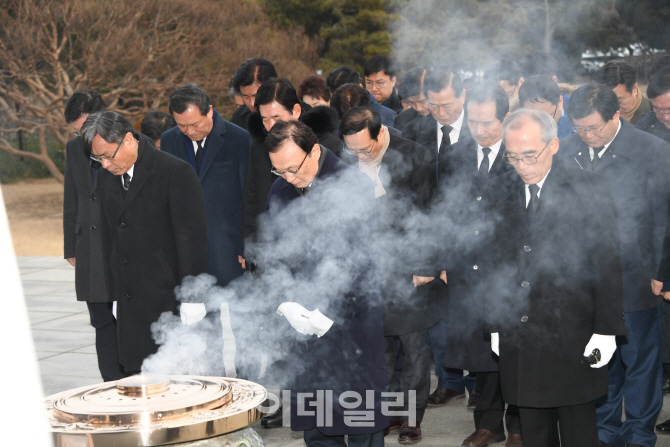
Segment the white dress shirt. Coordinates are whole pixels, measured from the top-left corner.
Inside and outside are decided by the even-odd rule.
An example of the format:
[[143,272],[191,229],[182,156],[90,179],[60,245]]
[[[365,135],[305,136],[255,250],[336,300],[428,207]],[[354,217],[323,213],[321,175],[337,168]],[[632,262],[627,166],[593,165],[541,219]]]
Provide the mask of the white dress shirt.
[[[131,182],[133,178],[134,168],[134,163],[127,172],[127,173],[129,176],[129,182]],[[122,187],[124,183],[124,176],[122,175],[120,177]]]
[[[452,129],[449,134],[450,140],[452,145],[458,141],[459,136],[461,128],[463,124],[464,118],[464,109],[458,118],[455,122],[450,125]],[[437,127],[437,146],[439,151],[440,146],[442,139],[443,134],[442,129],[443,125],[436,121]]]
[[[499,140],[498,142],[488,148],[491,150],[488,156],[489,160],[489,173],[501,147],[502,141],[503,140]],[[483,146],[477,144],[477,169],[479,169],[483,160]]]
[[[616,137],[621,128],[621,121],[619,121],[619,123],[617,131],[611,141],[603,146],[603,149],[598,153],[598,157],[601,158],[608,148],[609,146]],[[589,147],[589,152],[591,161],[593,161],[594,157],[594,149],[591,147]]]
[[[198,148],[197,142],[191,139],[194,150],[194,153],[197,154]],[[207,137],[206,137],[204,138],[203,139],[201,143],[201,146],[204,148]]]
[[[548,175],[551,170],[551,167],[543,179],[536,184],[540,188],[537,193],[537,197],[539,198],[541,194],[541,190],[546,179]],[[531,196],[530,195],[529,185],[525,183],[526,208],[528,207],[530,200]]]

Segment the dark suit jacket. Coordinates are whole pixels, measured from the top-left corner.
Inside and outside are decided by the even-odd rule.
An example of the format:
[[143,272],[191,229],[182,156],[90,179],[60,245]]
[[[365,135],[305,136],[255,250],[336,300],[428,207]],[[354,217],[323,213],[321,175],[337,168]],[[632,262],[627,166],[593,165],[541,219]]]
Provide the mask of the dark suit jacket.
[[139,371],[144,359],[158,349],[151,335],[150,325],[157,321],[163,312],[176,312],[179,307],[173,290],[188,275],[197,275],[207,271],[207,246],[205,209],[202,189],[194,172],[190,165],[154,147],[152,141],[144,135],[136,134],[139,141],[138,157],[128,192],[124,191],[119,177],[103,169],[99,174],[99,189],[105,252],[109,258],[110,295],[118,301],[117,324],[120,362],[128,372]]
[[98,183],[92,181],[89,155],[85,150],[81,138],[77,137],[67,141],[66,150],[64,181],[63,226],[64,240],[64,258],[76,258],[75,283],[77,300],[96,303],[114,301],[108,296],[105,272],[100,229],[100,203],[97,190]]
[[651,134],[661,139],[670,144],[670,129],[660,122],[653,111],[644,115],[635,125],[636,128]]
[[[205,151],[198,176],[204,192],[207,215],[207,232],[209,259],[209,273],[216,277],[219,285],[224,286],[243,273],[237,257],[242,253],[242,194],[251,141],[248,133],[239,127],[224,120],[214,111],[214,125],[205,143]],[[161,150],[189,162],[189,152],[193,158],[193,147],[188,138],[175,126],[161,136]]]
[[[651,292],[650,279],[656,277],[667,219],[668,205],[670,198],[670,146],[661,140],[636,128],[622,118],[621,129],[598,164],[595,171],[608,179],[617,209],[621,246],[621,259],[624,278],[624,307],[627,312],[647,310],[658,305],[662,299]],[[561,140],[559,154],[572,166],[587,170],[591,169],[589,150],[587,146],[576,133]]]
[[[317,427],[317,416],[297,415],[297,393],[312,393],[312,397],[306,399],[305,408],[310,408],[309,402],[316,402],[316,390],[333,391],[332,427],[318,427],[324,435],[376,433],[388,426],[388,418],[381,414],[380,394],[387,385],[385,365],[382,312],[373,250],[376,214],[372,182],[365,175],[344,163],[323,146],[321,151],[326,151],[325,160],[308,196],[301,196],[294,187],[281,177],[272,185],[267,209],[263,215],[263,241],[271,246],[263,252],[267,263],[264,274],[281,282],[282,288],[273,283],[269,284],[268,293],[284,300],[299,302],[309,310],[316,308],[336,322],[323,337],[305,336],[292,329],[284,318],[276,315],[286,329],[288,374],[291,393],[291,428],[297,431],[308,430]],[[371,427],[347,426],[343,409],[338,399],[343,391],[358,392],[365,403],[367,389],[376,393],[370,402],[374,409]],[[295,251],[302,243],[307,243],[308,249]],[[324,287],[325,282],[339,286]],[[357,410],[366,410],[362,403]],[[314,284],[305,290],[306,284]]]
[[252,113],[246,105],[243,104],[237,108],[233,114],[231,118],[230,122],[246,130],[248,130],[247,122],[250,114]]
[[[435,200],[434,214],[443,224],[433,228],[440,243],[434,245],[439,249],[437,265],[439,270],[447,270],[449,300],[446,313],[446,319],[449,329],[448,333],[445,366],[474,372],[498,370],[498,362],[491,350],[490,335],[485,333],[483,324],[485,291],[480,289],[485,272],[480,266],[484,251],[488,249],[483,237],[485,214],[485,185],[480,185],[478,180],[477,157],[477,143],[470,137],[454,143],[440,164],[439,200]],[[503,142],[487,175],[489,180],[515,169],[505,162],[502,157],[506,150]]]
[[[447,150],[438,154],[437,128],[438,124],[436,120],[429,114],[418,118],[406,124],[402,130],[402,134],[404,138],[411,140],[430,150],[435,156],[435,168],[446,156]],[[460,131],[458,141],[471,136],[467,124],[467,115],[465,115]]]
[[382,105],[390,109],[399,114],[404,110],[401,102],[395,89],[390,96],[380,105]]
[[421,246],[416,242],[422,239],[421,233],[427,228],[407,220],[408,214],[426,212],[435,193],[436,185],[432,161],[434,156],[427,149],[409,140],[390,134],[390,143],[379,167],[379,178],[386,192],[376,200],[379,217],[380,244],[378,244],[381,290],[384,309],[384,336],[402,335],[429,328],[437,322],[443,313],[446,296],[446,288],[443,282],[438,279],[416,289],[412,283],[412,275],[417,273],[417,266],[423,265]]
[[397,129],[402,130],[406,124],[420,117],[421,115],[415,109],[411,108],[400,112],[394,121],[393,126]]
[[585,347],[594,333],[605,335],[624,335],[622,281],[616,211],[607,180],[595,174],[570,167],[557,156],[541,190],[536,215],[528,222],[524,183],[514,170],[489,181],[486,193],[488,222],[491,235],[482,263],[489,331],[500,333],[500,355],[499,360],[502,390],[505,402],[521,406],[542,408],[568,406],[592,401],[608,392],[608,367],[596,369],[581,364]]

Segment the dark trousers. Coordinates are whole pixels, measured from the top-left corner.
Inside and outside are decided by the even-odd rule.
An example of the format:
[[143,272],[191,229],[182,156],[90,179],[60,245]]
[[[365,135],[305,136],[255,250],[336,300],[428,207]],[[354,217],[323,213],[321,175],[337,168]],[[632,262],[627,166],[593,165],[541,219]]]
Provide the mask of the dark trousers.
[[438,378],[438,387],[446,388],[456,392],[472,391],[475,387],[475,380],[474,375],[469,373],[467,376],[463,377],[463,370],[451,368],[446,368],[444,364],[446,352],[447,328],[447,323],[443,320],[441,320],[428,330],[429,342],[435,364],[435,373]]
[[94,303],[86,302],[88,307],[91,325],[95,328],[96,336],[96,350],[99,368],[102,377],[104,381],[112,381],[121,379],[127,376],[119,362],[117,330],[116,320],[112,312],[112,302],[106,303]]
[[[617,349],[609,364],[608,385],[608,394],[596,400],[597,409],[598,435],[601,440],[616,447],[622,447],[626,444],[636,444],[646,447],[654,447],[657,436],[653,430],[663,403],[662,386],[661,322],[660,305],[649,310],[623,313],[628,334],[617,338]],[[622,422],[622,404],[625,397],[626,421]]]
[[504,433],[503,418],[504,417],[508,433],[521,434],[521,427],[518,407],[514,405],[508,405],[506,414],[505,411],[505,404],[502,395],[499,372],[477,372],[475,389],[477,399],[474,413],[475,429],[485,429],[495,433]]
[[[595,402],[591,401],[585,404],[553,408],[530,408],[520,407],[519,411],[521,420],[523,441],[524,447],[599,447],[596,419]],[[560,443],[558,436],[560,432]]]
[[[401,391],[404,396],[404,404],[402,408],[398,407],[391,408],[395,411],[416,411],[416,422],[421,422],[426,408],[430,389],[430,368],[431,354],[427,339],[427,329],[409,334],[385,337],[385,343],[387,376],[389,384],[389,391]],[[399,380],[395,379],[396,361],[395,340],[400,340],[403,356],[403,368]],[[408,390],[416,390],[416,404],[413,410],[408,408]],[[391,416],[390,420],[398,420],[407,419],[407,417],[397,416]]]
[[345,443],[344,439],[344,435],[336,436],[328,436],[321,433],[318,429],[315,428],[304,432],[304,440],[307,447],[346,447],[347,445],[350,447],[384,447],[384,437],[383,430],[372,434],[348,435],[348,443]]

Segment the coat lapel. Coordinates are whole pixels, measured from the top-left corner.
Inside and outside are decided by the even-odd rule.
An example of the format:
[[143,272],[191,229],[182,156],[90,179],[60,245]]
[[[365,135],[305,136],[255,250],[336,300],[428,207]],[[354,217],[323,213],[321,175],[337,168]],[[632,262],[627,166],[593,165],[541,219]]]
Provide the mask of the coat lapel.
[[140,138],[138,150],[138,158],[135,164],[133,175],[128,191],[127,190],[119,214],[120,216],[135,198],[154,171],[154,162],[155,154],[151,152],[153,148],[147,147],[147,143]]
[[224,145],[225,140],[226,128],[222,118],[217,113],[215,116],[214,125],[206,141],[207,149],[201,164],[199,175],[199,179],[202,181],[213,162]]

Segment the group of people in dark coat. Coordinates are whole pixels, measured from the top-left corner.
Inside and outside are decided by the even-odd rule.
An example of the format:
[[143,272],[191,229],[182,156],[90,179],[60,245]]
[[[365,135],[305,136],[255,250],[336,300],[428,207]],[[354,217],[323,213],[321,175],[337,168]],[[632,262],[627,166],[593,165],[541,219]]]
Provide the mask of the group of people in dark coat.
[[[655,442],[654,425],[662,403],[663,351],[660,294],[670,299],[670,233],[667,226],[670,196],[670,146],[657,137],[670,141],[670,68],[657,69],[643,98],[634,72],[624,63],[610,63],[570,96],[562,93],[550,66],[523,77],[512,61],[502,61],[486,71],[485,81],[466,88],[457,71],[413,69],[398,83],[392,59],[376,55],[364,65],[364,81],[351,67],[338,67],[325,78],[309,77],[296,89],[263,58],[245,60],[231,81],[231,93],[243,102],[229,123],[215,111],[205,91],[191,83],[178,88],[169,98],[169,115],[154,114],[143,135],[118,113],[106,112],[103,100],[96,92],[76,92],[65,111],[75,136],[67,146],[64,214],[65,256],[76,269],[77,298],[88,303],[101,372],[106,381],[140,372],[143,360],[158,350],[149,328],[165,312],[179,314],[183,324],[196,325],[203,317],[219,321],[219,313],[239,318],[234,309],[217,309],[203,296],[175,297],[174,289],[188,277],[208,272],[220,287],[253,277],[270,307],[260,304],[257,323],[282,327],[282,343],[271,344],[286,362],[279,385],[291,392],[290,409],[264,417],[263,427],[278,427],[290,413],[292,429],[303,431],[306,445],[343,445],[382,446],[384,434],[396,430],[401,445],[422,441],[421,422],[426,409],[469,396],[475,430],[462,445],[483,446],[505,441],[507,446],[652,446]],[[260,380],[260,371],[235,370],[220,352],[223,368],[211,372]],[[434,362],[439,387],[430,394],[430,371]],[[620,419],[624,396],[626,420]],[[670,422],[656,428],[670,431]]]

